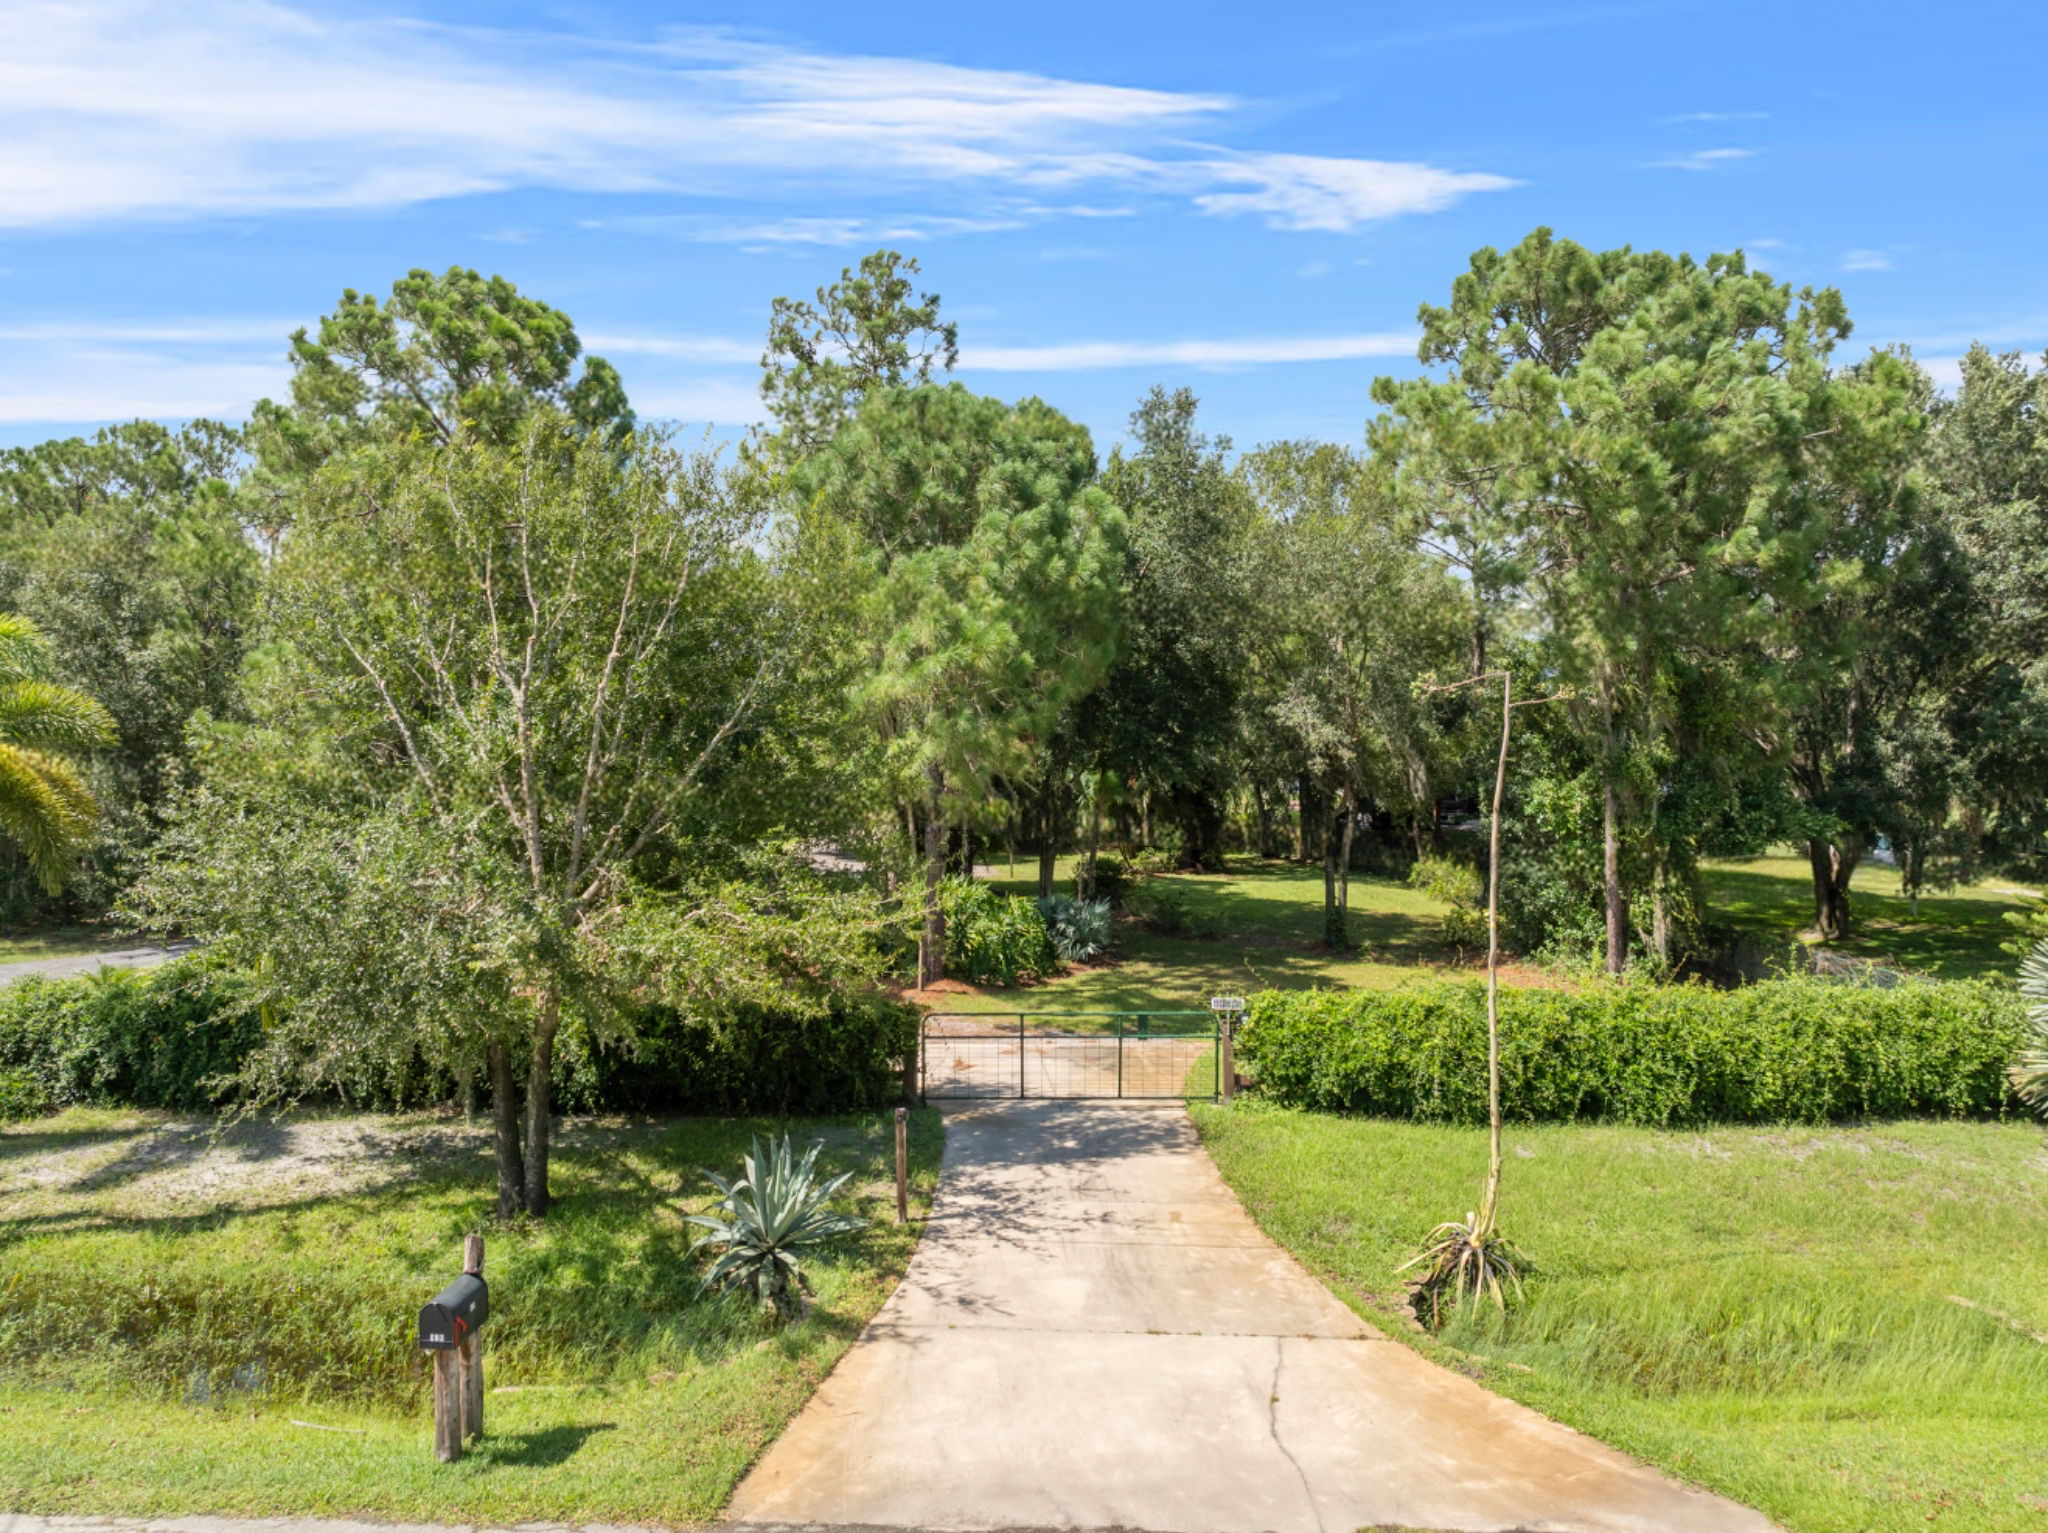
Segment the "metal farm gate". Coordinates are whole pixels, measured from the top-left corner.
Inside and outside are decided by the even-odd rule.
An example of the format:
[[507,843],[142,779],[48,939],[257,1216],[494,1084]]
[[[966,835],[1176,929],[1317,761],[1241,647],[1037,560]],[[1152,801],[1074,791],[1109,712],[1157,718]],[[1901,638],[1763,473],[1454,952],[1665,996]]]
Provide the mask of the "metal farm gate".
[[1211,1011],[1154,1011],[975,1015],[935,1014],[926,1017],[921,1044],[921,1080],[926,1098],[1206,1098],[1218,1096],[1219,1021]]

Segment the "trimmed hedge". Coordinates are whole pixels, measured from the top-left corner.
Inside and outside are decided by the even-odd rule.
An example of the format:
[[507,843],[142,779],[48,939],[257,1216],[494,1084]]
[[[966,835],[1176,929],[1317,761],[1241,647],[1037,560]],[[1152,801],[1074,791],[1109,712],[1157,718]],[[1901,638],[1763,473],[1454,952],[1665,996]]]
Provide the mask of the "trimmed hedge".
[[[1794,977],[1721,992],[1699,984],[1600,983],[1577,991],[1503,989],[1500,999],[1503,1108],[1507,1118],[1522,1121],[1595,1120],[1654,1127],[1707,1123],[1820,1123],[1854,1118],[2003,1116],[2021,1111],[2005,1076],[2024,1028],[2024,1011],[2014,992],[1986,982],[1915,983],[1881,990]],[[1483,985],[1458,981],[1379,992],[1264,992],[1253,997],[1238,1046],[1263,1095],[1288,1105],[1450,1123],[1486,1122],[1486,1041]]]
[[235,1074],[261,1039],[257,1019],[238,1012],[242,983],[236,974],[188,957],[152,970],[107,970],[74,979],[26,979],[0,990],[0,1117],[22,1117],[74,1105],[131,1106],[191,1110],[212,1104],[219,1079]]
[[556,1103],[591,1110],[665,1112],[827,1114],[871,1110],[902,1100],[901,1060],[917,1049],[920,1013],[915,1007],[881,996],[841,996],[818,1015],[773,1014],[752,1008],[713,1020],[686,1019],[666,1008],[654,1008],[640,1018],[632,1044],[594,1049],[580,1043],[561,1060],[556,1085]]
[[[246,979],[212,960],[194,955],[149,971],[107,970],[91,976],[23,982],[0,990],[0,1120],[31,1117],[75,1105],[202,1110],[214,1105],[262,1041],[261,1021],[245,1003]],[[699,1021],[657,1008],[638,1018],[632,1043],[592,1049],[582,1035],[565,1035],[557,1063],[555,1106],[564,1111],[840,1113],[887,1106],[901,1097],[900,1059],[917,1047],[917,1009],[883,996],[838,997],[816,1015],[784,1015],[749,1009]],[[454,1081],[414,1056],[398,1061],[368,1061],[345,1093],[358,1106],[378,1109],[450,1100]]]

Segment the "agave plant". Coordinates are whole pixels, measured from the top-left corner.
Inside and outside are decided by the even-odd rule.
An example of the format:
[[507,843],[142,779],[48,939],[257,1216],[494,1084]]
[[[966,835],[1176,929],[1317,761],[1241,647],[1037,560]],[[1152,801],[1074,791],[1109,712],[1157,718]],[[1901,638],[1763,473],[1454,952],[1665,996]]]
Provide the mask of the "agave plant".
[[2017,1096],[2039,1113],[2048,1118],[2048,940],[2036,946],[2020,967],[2020,991],[2028,1003],[2029,1028],[2027,1042],[2016,1057],[2009,1074]]
[[1427,1322],[1433,1330],[1441,1326],[1446,1312],[1489,1297],[1504,1311],[1508,1289],[1522,1293],[1517,1257],[1491,1221],[1469,1212],[1465,1221],[1448,1221],[1432,1230],[1421,1252],[1397,1270],[1406,1271],[1419,1266],[1426,1268],[1418,1286],[1418,1295],[1427,1312]]
[[1078,900],[1061,893],[1039,898],[1037,906],[1060,961],[1071,963],[1091,961],[1108,947],[1111,929],[1110,903],[1107,898]]
[[718,1213],[686,1215],[686,1222],[707,1231],[691,1247],[692,1253],[709,1246],[719,1253],[697,1289],[746,1288],[761,1307],[787,1316],[796,1312],[809,1288],[797,1253],[830,1238],[866,1226],[866,1219],[831,1211],[829,1201],[851,1180],[851,1172],[821,1182],[814,1167],[821,1145],[815,1142],[799,1161],[787,1135],[764,1144],[756,1137],[739,1176],[729,1179],[707,1170],[701,1173],[719,1189]]

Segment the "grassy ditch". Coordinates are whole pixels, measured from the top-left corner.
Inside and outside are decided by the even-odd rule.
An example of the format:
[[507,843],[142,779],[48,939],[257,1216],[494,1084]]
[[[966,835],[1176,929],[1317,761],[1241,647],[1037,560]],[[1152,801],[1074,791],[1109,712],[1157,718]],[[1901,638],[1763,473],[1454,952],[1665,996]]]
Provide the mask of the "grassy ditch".
[[1686,1132],[1576,1125],[1510,1127],[1503,1222],[1532,1264],[1525,1303],[1505,1320],[1483,1311],[1429,1339],[1408,1325],[1400,1266],[1433,1223],[1473,1207],[1485,1164],[1485,1131],[1321,1114],[1244,1102],[1227,1109],[1196,1103],[1193,1115],[1221,1171],[1263,1227],[1383,1329],[1494,1388],[1680,1476],[1757,1507],[1797,1533],[1922,1529],[2012,1530],[2048,1527],[2048,1457],[2043,1457],[2040,1409],[2048,1377],[2048,1245],[2040,1212],[2048,1192],[2048,1155],[2040,1128],[2023,1124],[1902,1122],[1831,1128],[1723,1128]]
[[[785,1126],[826,1143],[821,1169],[854,1172],[851,1206],[875,1222],[809,1263],[816,1301],[801,1322],[776,1329],[738,1298],[699,1298],[683,1213],[709,1201],[697,1167],[731,1168],[753,1135],[786,1125],[754,1120],[586,1121],[565,1125],[555,1165],[556,1211],[545,1224],[509,1230],[491,1225],[487,1130],[447,1119],[310,1118],[243,1125],[218,1138],[210,1125],[144,1115],[77,1111],[0,1131],[0,1506],[34,1512],[314,1514],[466,1521],[686,1522],[708,1518],[879,1306],[906,1265],[919,1225],[894,1226],[889,1116],[796,1121]],[[427,1372],[410,1334],[418,1307],[454,1272],[463,1233],[485,1231],[494,1310],[486,1335],[488,1439],[460,1466],[436,1469],[428,1441]],[[913,1116],[912,1177],[920,1217],[936,1181],[941,1131],[934,1112]]]

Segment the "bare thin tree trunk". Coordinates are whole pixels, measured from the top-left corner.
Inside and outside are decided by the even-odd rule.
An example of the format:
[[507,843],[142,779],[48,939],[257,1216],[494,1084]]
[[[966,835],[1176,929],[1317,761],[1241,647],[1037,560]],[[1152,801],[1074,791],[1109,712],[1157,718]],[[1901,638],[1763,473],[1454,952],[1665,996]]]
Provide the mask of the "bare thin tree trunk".
[[1503,1167],[1502,1116],[1500,1086],[1498,997],[1500,828],[1512,719],[1512,671],[1503,675],[1502,729],[1489,831],[1487,1003],[1489,1134],[1489,1168],[1478,1221],[1478,1232],[1491,1233],[1495,1224]]
[[1612,709],[1609,704],[1605,717],[1603,733],[1602,782],[1603,796],[1603,873],[1606,937],[1606,970],[1613,975],[1620,975],[1625,967],[1627,948],[1627,912],[1621,884],[1619,806],[1615,778],[1617,768]]
[[1335,952],[1348,947],[1348,932],[1345,913],[1338,902],[1336,860],[1338,842],[1335,812],[1329,812],[1322,817],[1322,852],[1325,905],[1324,944]]
[[524,1209],[525,1181],[520,1129],[520,1115],[516,1079],[509,1051],[503,1043],[493,1042],[487,1046],[487,1063],[491,1081],[494,1142],[498,1190],[498,1217],[502,1220],[513,1220]]
[[938,763],[932,763],[927,772],[929,799],[926,808],[925,841],[925,921],[920,939],[919,988],[928,988],[943,977],[945,924],[940,905],[940,891],[945,872],[946,840],[941,811],[943,776]]

